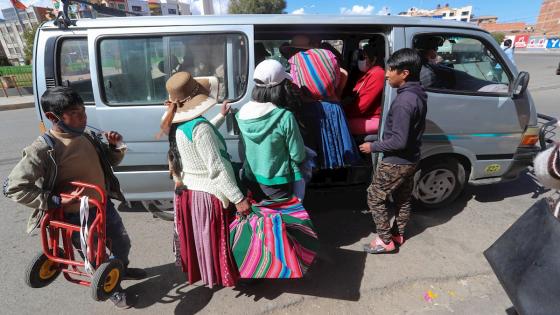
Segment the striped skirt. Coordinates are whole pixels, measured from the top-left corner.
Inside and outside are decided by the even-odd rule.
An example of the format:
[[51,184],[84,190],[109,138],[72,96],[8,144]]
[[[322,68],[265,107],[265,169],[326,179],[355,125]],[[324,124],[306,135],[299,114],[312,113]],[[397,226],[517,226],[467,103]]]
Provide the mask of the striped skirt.
[[233,255],[239,269],[241,278],[301,278],[313,261],[319,246],[318,240],[309,216],[298,199],[294,198],[272,201],[265,201],[253,206],[251,214],[243,218],[238,218],[230,224],[230,238],[232,242]]
[[237,268],[233,259],[229,244],[228,226],[230,222],[230,211],[224,209],[220,200],[208,193],[199,191],[183,190],[175,194],[175,221],[178,240],[176,248],[183,272],[187,273],[189,283],[192,284],[200,280],[211,288],[215,285],[228,286],[234,286],[239,276]]

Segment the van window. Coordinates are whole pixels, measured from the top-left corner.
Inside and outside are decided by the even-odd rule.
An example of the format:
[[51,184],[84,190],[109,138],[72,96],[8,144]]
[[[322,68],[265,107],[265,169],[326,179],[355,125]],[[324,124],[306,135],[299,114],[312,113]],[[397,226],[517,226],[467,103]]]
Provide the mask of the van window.
[[80,95],[86,104],[92,104],[94,101],[91,79],[89,58],[86,38],[70,38],[68,39],[63,39],[59,47],[59,78],[62,85],[71,87]]
[[103,96],[105,102],[109,105],[147,105],[162,104],[167,97],[165,83],[169,76],[178,71],[188,71],[195,77],[214,76],[219,80],[218,100],[230,99],[234,100],[239,98],[245,93],[248,69],[247,65],[246,38],[237,34],[205,34],[199,35],[111,38],[101,40],[99,48]]
[[[493,48],[480,39],[460,35],[446,34],[417,35],[414,40],[414,47],[418,49],[423,58],[423,66],[421,76],[422,83],[429,89],[437,89],[454,90],[462,92],[491,93],[506,93],[510,82],[510,75],[502,61],[496,57]],[[429,43],[439,42],[436,53],[430,52]]]

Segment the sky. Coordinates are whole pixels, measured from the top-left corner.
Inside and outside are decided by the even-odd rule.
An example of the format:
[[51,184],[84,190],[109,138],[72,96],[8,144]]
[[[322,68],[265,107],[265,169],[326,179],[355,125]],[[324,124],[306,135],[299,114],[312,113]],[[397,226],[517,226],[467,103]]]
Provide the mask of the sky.
[[[472,5],[475,16],[490,15],[495,15],[499,17],[498,22],[520,22],[535,23],[537,19],[542,1],[536,0],[476,0],[454,1],[414,0],[377,0],[373,1],[353,0],[286,0],[287,4],[286,13],[303,14],[377,14],[389,12],[394,15],[406,10],[411,7],[430,9],[434,8],[439,4],[443,5],[447,3],[452,7],[460,7]],[[41,6],[51,6],[52,0],[20,0],[27,5],[33,4]],[[213,0],[217,13],[226,11],[228,0]],[[195,14],[200,12],[200,0],[183,0],[193,4],[192,9]],[[10,0],[0,0],[0,8],[5,8],[10,6]]]

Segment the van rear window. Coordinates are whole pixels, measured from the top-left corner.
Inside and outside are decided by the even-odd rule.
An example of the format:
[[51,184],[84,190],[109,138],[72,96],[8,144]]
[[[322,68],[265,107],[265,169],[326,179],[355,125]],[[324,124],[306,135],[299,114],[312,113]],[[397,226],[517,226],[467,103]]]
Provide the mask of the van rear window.
[[87,38],[69,38],[64,40],[60,43],[59,50],[59,74],[62,85],[72,87],[82,98],[85,104],[92,104],[94,101],[90,70],[87,42]]
[[99,53],[102,83],[100,87],[106,104],[118,106],[133,105],[147,105],[162,104],[167,97],[165,82],[174,72],[187,71],[196,77],[216,76],[219,83],[218,98],[219,102],[225,99],[235,100],[241,97],[245,92],[247,84],[247,46],[245,36],[238,34],[197,34],[193,35],[147,37],[106,38],[100,41],[99,48]]

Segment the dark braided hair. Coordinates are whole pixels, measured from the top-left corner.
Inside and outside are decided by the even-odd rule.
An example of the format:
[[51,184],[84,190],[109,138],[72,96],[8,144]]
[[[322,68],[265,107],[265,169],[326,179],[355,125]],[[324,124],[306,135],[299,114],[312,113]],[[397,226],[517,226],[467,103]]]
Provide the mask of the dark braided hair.
[[262,103],[270,102],[281,108],[283,108],[293,113],[301,128],[303,126],[301,117],[302,105],[302,96],[299,87],[288,80],[284,80],[278,85],[271,87],[261,87],[255,86],[252,93],[252,99],[257,102]]
[[169,131],[169,143],[168,158],[170,169],[170,175],[179,178],[182,171],[182,166],[179,151],[177,146],[176,137],[176,132],[179,124],[172,124]]

